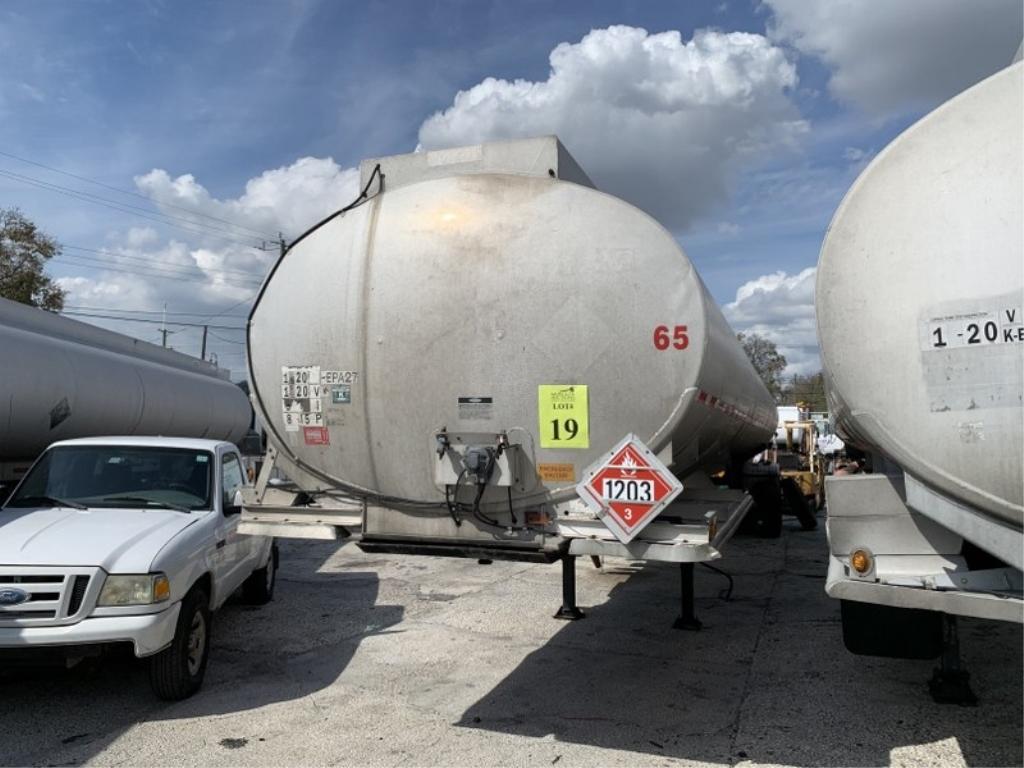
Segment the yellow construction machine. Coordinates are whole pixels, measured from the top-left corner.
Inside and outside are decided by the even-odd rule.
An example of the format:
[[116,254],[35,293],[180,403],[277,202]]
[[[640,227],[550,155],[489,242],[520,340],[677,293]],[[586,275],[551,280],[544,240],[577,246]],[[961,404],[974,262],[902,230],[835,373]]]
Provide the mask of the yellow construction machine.
[[804,403],[798,403],[799,419],[780,421],[780,427],[785,433],[785,449],[774,441],[768,459],[779,467],[782,494],[791,512],[797,516],[805,527],[815,527],[804,522],[806,517],[813,519],[815,512],[825,505],[824,484],[826,471],[825,460],[818,447],[819,428],[815,420],[811,419]]

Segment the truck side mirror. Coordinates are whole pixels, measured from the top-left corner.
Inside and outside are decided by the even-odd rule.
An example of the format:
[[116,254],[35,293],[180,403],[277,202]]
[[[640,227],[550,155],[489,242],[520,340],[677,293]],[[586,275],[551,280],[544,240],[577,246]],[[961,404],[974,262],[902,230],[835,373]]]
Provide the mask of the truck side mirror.
[[238,514],[241,512],[243,504],[243,499],[241,490],[236,490],[233,497],[231,505],[224,510],[224,514],[229,515]]

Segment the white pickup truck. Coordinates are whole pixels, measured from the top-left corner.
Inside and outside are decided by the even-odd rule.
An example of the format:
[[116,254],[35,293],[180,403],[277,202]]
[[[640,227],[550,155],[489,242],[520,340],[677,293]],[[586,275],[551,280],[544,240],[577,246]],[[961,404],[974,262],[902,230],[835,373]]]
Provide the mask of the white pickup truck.
[[32,467],[0,510],[0,664],[50,654],[72,662],[96,654],[113,644],[132,643],[136,657],[149,657],[151,686],[160,698],[182,699],[197,691],[204,677],[210,641],[211,614],[240,587],[247,602],[264,604],[273,597],[278,551],[269,537],[238,535],[238,492],[247,483],[238,450],[228,442],[179,438],[109,437],[71,440],[51,444]]

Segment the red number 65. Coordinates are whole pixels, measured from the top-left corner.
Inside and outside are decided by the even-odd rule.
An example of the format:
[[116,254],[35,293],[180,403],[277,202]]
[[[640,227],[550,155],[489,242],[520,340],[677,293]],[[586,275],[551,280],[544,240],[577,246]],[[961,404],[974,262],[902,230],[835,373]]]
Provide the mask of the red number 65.
[[653,342],[656,349],[660,351],[667,350],[670,345],[677,350],[683,350],[687,348],[689,344],[689,339],[686,325],[676,325],[672,330],[671,337],[669,333],[669,327],[665,325],[659,325],[654,329],[653,338]]

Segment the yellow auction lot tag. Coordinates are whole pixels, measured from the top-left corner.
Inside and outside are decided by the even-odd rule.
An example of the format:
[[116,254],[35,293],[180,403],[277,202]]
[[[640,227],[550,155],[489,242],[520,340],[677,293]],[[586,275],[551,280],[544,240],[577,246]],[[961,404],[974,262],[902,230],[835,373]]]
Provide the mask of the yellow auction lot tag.
[[588,385],[569,385],[539,385],[538,392],[539,430],[541,447],[559,449],[563,448],[584,449],[589,448]]

